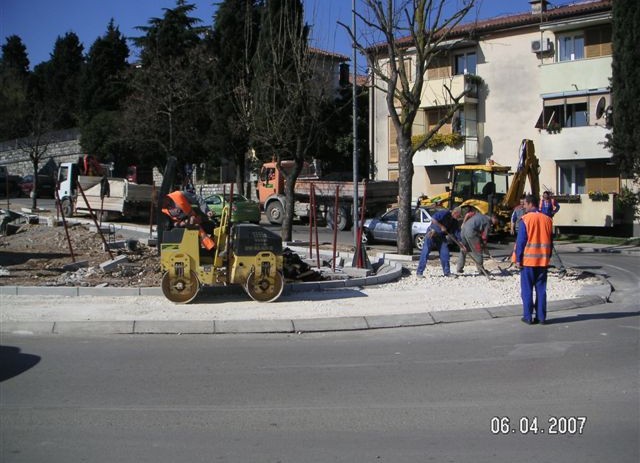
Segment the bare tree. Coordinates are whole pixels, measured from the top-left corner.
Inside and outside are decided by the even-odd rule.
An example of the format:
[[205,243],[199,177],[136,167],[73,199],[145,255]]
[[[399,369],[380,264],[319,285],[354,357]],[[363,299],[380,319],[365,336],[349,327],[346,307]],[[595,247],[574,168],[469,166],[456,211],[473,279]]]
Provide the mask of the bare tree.
[[[183,57],[170,57],[162,61],[158,60],[150,63],[147,67],[133,70],[134,75],[131,84],[131,94],[126,102],[122,123],[123,137],[128,138],[138,147],[138,154],[140,163],[151,162],[158,167],[162,167],[169,156],[176,156],[180,162],[197,162],[204,158],[206,153],[202,141],[202,134],[209,125],[202,102],[208,92],[208,85],[205,73],[209,62],[202,50],[197,48],[190,51]],[[158,151],[162,152],[165,156],[158,156]]]
[[[425,146],[429,140],[462,106],[462,99],[471,90],[467,88],[461,93],[455,96],[448,85],[444,86],[447,98],[446,111],[435,126],[431,128],[420,145],[412,146],[412,126],[420,106],[426,71],[431,61],[452,46],[445,44],[451,36],[452,31],[467,15],[475,4],[475,0],[460,0],[458,9],[447,15],[451,2],[444,0],[361,0],[366,10],[355,13],[365,28],[358,35],[346,25],[342,24],[348,31],[357,49],[367,57],[367,64],[374,76],[375,89],[386,93],[386,100],[390,118],[396,130],[399,155],[399,186],[398,253],[403,254],[412,254],[411,225],[411,188],[414,171],[412,160],[415,152]],[[412,64],[414,80],[410,78],[409,70]]]
[[31,205],[32,209],[37,209],[38,174],[40,162],[45,155],[51,142],[50,132],[52,128],[52,123],[48,113],[41,103],[33,103],[28,120],[29,132],[28,136],[19,140],[18,145],[20,150],[28,155],[32,166],[33,179],[31,195]]
[[[263,15],[255,65],[256,72],[254,76],[252,122],[252,138],[257,152],[262,160],[275,158],[279,169],[285,178],[285,190],[286,204],[282,226],[282,240],[291,240],[294,211],[294,192],[296,180],[303,168],[305,159],[309,158],[315,148],[317,129],[320,119],[319,103],[322,97],[321,91],[313,87],[313,64],[307,40],[308,27],[303,24],[302,6],[298,0],[282,0],[267,3]],[[283,160],[294,160],[293,169],[282,169]]]

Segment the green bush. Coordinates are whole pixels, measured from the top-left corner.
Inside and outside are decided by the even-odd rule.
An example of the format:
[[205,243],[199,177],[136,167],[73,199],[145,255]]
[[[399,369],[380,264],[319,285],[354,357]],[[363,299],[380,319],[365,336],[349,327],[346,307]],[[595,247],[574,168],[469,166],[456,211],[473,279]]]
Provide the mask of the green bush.
[[[458,133],[444,134],[436,133],[428,140],[424,148],[435,149],[439,149],[446,146],[451,147],[461,147],[465,137]],[[412,136],[412,146],[414,150],[425,140],[426,136],[425,134],[421,134]]]

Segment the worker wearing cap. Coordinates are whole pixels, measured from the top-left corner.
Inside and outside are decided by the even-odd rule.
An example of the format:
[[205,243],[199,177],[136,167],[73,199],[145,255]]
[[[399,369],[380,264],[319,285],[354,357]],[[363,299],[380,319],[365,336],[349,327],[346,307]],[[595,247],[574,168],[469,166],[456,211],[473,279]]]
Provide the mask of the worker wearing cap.
[[461,229],[461,241],[467,249],[461,249],[456,268],[456,273],[463,273],[467,253],[470,253],[473,261],[474,261],[479,272],[485,274],[486,272],[483,266],[483,249],[486,245],[491,226],[497,224],[497,217],[494,215],[489,216],[481,213],[475,213],[463,222]]
[[213,250],[215,247],[215,242],[210,236],[213,232],[215,225],[204,213],[197,208],[194,208],[191,203],[190,196],[181,191],[175,191],[165,196],[162,212],[170,218],[174,226],[181,227],[185,227],[189,225],[197,225],[202,244],[207,250]]
[[459,241],[460,239],[460,226],[458,220],[462,214],[459,208],[456,208],[452,211],[446,210],[441,210],[432,215],[432,221],[427,230],[416,273],[417,277],[424,277],[423,273],[426,267],[429,253],[434,250],[438,250],[443,273],[445,277],[456,277],[450,271],[450,253],[449,253],[447,236],[450,235]]
[[[521,320],[526,324],[546,323],[546,302],[547,275],[551,257],[553,244],[552,239],[553,222],[551,218],[537,209],[538,202],[536,197],[528,194],[525,198],[525,208],[527,212],[522,218],[516,241],[515,249],[512,260],[520,270],[521,295],[523,303],[523,316]],[[535,303],[533,293],[535,287]]]

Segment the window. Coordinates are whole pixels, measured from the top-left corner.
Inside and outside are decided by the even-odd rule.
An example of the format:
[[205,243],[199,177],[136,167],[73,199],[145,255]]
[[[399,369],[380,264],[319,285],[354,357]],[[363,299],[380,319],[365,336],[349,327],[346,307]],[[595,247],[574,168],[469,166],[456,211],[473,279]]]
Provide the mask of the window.
[[573,195],[586,193],[585,182],[585,163],[571,163],[558,163],[559,175],[559,194]]
[[606,25],[597,26],[585,29],[585,54],[586,58],[592,58],[604,56],[612,56],[612,28],[611,24],[604,24]]
[[578,127],[587,126],[588,120],[587,103],[567,104],[565,110],[566,117],[565,120],[564,127]]
[[558,47],[559,53],[558,57],[559,61],[569,61],[581,59],[584,59],[584,37],[583,32],[565,35],[561,35],[558,39]]
[[475,52],[464,52],[466,53],[456,54],[455,57],[455,75],[472,74],[476,74],[477,57]]
[[535,128],[543,129],[547,129],[571,127],[581,127],[589,125],[589,105],[587,96],[569,96],[571,97],[547,99],[543,101],[544,108]]

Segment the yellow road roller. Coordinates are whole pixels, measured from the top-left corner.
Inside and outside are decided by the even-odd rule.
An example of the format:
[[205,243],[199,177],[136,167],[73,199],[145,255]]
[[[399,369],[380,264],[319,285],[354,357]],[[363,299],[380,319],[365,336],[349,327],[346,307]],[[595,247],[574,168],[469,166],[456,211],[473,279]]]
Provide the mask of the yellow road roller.
[[241,223],[229,227],[229,209],[224,207],[219,225],[214,231],[215,248],[209,252],[201,246],[198,226],[189,226],[182,228],[173,228],[163,232],[160,254],[163,274],[161,283],[162,291],[166,298],[175,303],[188,303],[194,300],[202,287],[241,285],[252,299],[261,302],[272,302],[280,297],[284,289],[282,242],[278,235],[258,225]]

